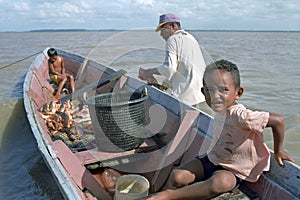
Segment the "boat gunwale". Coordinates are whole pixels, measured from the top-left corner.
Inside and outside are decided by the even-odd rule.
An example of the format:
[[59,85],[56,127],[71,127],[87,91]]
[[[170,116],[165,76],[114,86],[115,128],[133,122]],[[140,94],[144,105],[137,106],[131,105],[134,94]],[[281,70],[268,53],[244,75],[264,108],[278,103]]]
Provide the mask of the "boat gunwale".
[[[81,198],[78,193],[72,182],[66,172],[62,164],[57,157],[55,152],[52,147],[51,143],[44,137],[44,133],[42,128],[40,125],[39,121],[36,117],[37,115],[36,111],[35,106],[31,100],[28,96],[26,92],[30,90],[30,86],[32,82],[34,74],[32,69],[38,66],[42,63],[45,58],[45,51],[43,51],[44,56],[42,59],[39,54],[32,64],[31,64],[25,77],[23,90],[24,98],[24,105],[27,117],[30,124],[31,129],[36,139],[37,145],[38,143],[38,148],[41,152],[46,164],[50,170],[53,176],[60,187],[59,188],[64,198],[73,199],[79,199]],[[36,62],[40,62],[40,64],[36,65]]]

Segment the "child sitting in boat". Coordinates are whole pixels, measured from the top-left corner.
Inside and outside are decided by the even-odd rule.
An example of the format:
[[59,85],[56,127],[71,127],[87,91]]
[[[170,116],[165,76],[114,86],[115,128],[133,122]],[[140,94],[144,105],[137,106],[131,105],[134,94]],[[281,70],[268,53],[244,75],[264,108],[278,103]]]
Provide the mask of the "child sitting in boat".
[[75,89],[74,88],[74,79],[72,75],[65,73],[64,60],[64,58],[63,57],[58,55],[57,51],[53,48],[50,48],[47,52],[47,53],[49,57],[48,61],[49,71],[49,75],[51,79],[54,83],[58,85],[58,87],[55,96],[56,98],[60,98],[60,95],[63,88],[69,79],[70,83],[71,91],[73,93]]
[[165,185],[163,191],[149,198],[150,200],[177,199],[209,199],[234,189],[243,180],[253,182],[257,181],[263,171],[268,171],[270,166],[270,154],[266,145],[264,144],[262,134],[265,127],[272,127],[274,142],[274,158],[280,166],[284,166],[283,160],[294,161],[283,149],[283,144],[285,131],[283,115],[261,111],[254,111],[247,109],[241,104],[237,102],[243,94],[244,90],[240,85],[240,78],[239,71],[236,65],[226,60],[220,60],[212,64],[208,65],[204,73],[202,93],[204,94],[207,104],[213,109],[216,114],[211,128],[208,134],[213,136],[206,155],[197,157],[173,170]]

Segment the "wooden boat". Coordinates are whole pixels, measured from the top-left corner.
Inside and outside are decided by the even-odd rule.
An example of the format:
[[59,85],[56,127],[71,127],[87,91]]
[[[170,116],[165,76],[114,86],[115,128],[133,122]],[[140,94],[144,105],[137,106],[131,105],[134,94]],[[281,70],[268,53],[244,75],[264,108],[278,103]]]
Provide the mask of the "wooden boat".
[[[201,153],[202,144],[211,119],[209,115],[184,104],[173,97],[152,86],[147,85],[137,79],[120,74],[114,70],[87,58],[60,50],[58,50],[59,55],[64,56],[66,70],[76,78],[76,90],[73,96],[68,95],[61,100],[65,100],[72,97],[73,102],[79,101],[85,95],[90,96],[112,92],[117,90],[135,91],[146,87],[148,97],[144,101],[146,130],[149,129],[143,142],[138,148],[121,151],[103,151],[93,137],[83,145],[73,146],[60,139],[54,139],[50,133],[41,110],[43,106],[52,102],[57,102],[53,95],[53,88],[49,81],[46,49],[34,60],[29,69],[24,84],[24,104],[32,130],[44,159],[56,180],[64,197],[68,199],[113,199],[113,188],[109,188],[104,176],[110,173],[117,178],[123,174],[141,174],[150,181],[150,194],[159,190],[173,167]],[[284,169],[279,167],[271,158],[271,171],[263,174],[257,182],[253,183],[243,182],[241,189],[250,199],[300,199],[300,167],[286,161]],[[160,141],[158,137],[152,135],[157,133],[168,133],[164,141]],[[80,120],[90,122],[94,117],[90,114]],[[75,124],[79,125],[81,121],[74,117]],[[229,194],[229,199],[237,195]],[[92,136],[99,133],[92,131]]]

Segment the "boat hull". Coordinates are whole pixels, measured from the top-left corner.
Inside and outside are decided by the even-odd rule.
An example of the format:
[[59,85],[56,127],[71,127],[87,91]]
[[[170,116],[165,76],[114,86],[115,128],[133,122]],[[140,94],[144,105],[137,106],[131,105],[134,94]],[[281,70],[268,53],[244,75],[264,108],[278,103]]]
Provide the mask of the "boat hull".
[[[139,151],[133,150],[116,153],[103,152],[92,149],[77,150],[71,149],[62,141],[51,138],[48,128],[39,111],[42,106],[55,100],[52,85],[46,80],[49,79],[46,48],[42,54],[38,55],[30,67],[26,76],[24,84],[24,105],[31,128],[43,157],[56,180],[65,199],[113,199],[112,195],[103,182],[103,178],[101,172],[101,168],[110,167],[120,172],[127,173],[140,173],[150,181],[150,193],[158,191],[174,166],[184,162],[198,155],[211,119],[209,115],[187,105],[167,94],[134,78],[123,76],[117,80],[111,80],[106,84],[98,88],[93,88],[92,92],[99,94],[114,91],[116,87],[132,90],[147,87],[149,97],[145,104],[146,114],[145,118],[147,126],[153,129],[147,141]],[[271,158],[271,171],[263,174],[256,183],[244,183],[245,188],[262,199],[300,199],[300,173],[299,166],[286,162],[284,168],[279,167]],[[81,56],[60,50],[57,50],[59,54],[65,58],[65,65],[68,73],[72,74],[76,79],[76,87],[77,91],[93,83],[98,82],[110,76],[115,70]],[[172,133],[169,143],[164,146],[159,146],[159,150],[153,148],[156,144],[150,136],[154,131]],[[91,166],[96,166],[96,170],[91,170]],[[160,129],[155,131],[153,126]],[[79,94],[76,99],[82,98]],[[152,162],[156,159],[160,162]]]

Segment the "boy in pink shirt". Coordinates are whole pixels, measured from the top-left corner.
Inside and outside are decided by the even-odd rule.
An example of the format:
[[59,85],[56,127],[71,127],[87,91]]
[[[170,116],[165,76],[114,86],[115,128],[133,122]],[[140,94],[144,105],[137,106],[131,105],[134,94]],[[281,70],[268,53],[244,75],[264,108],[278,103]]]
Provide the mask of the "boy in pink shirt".
[[240,78],[239,71],[236,65],[226,60],[220,60],[212,64],[208,65],[204,73],[202,93],[204,94],[207,104],[216,112],[212,127],[208,130],[213,132],[213,138],[207,154],[203,158],[197,157],[179,167],[173,170],[164,187],[166,190],[155,195],[149,198],[150,200],[193,199],[209,199],[231,190],[236,187],[240,180],[246,180],[251,182],[255,182],[263,172],[269,170],[270,153],[263,141],[262,133],[265,127],[271,127],[273,132],[274,142],[274,156],[278,164],[283,167],[284,165],[283,160],[294,161],[283,149],[284,134],[285,130],[283,116],[274,113],[253,111],[246,108],[237,102],[242,95],[244,90],[240,85]]

